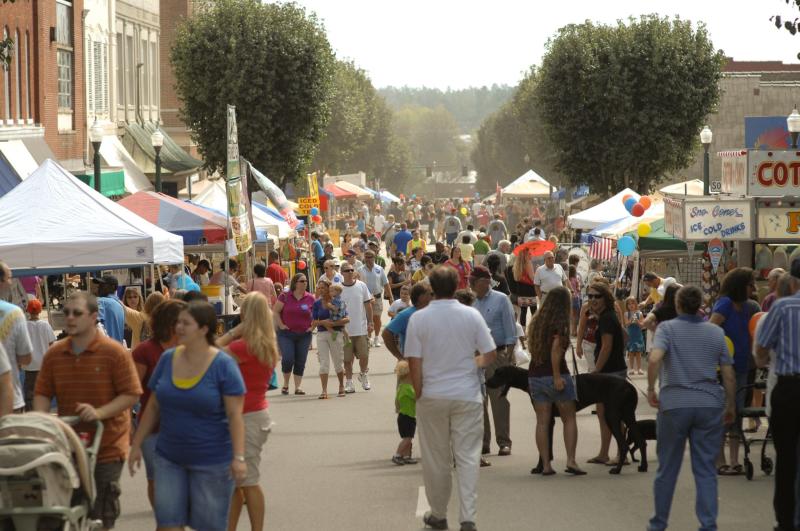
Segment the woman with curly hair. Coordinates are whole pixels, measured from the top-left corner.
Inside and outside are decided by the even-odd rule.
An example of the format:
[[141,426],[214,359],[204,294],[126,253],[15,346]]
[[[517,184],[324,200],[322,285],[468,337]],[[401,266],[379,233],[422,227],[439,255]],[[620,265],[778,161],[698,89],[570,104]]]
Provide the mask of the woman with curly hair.
[[548,434],[553,404],[558,408],[564,427],[564,439],[567,455],[567,465],[565,472],[576,475],[585,475],[584,471],[579,468],[575,459],[577,442],[577,430],[575,401],[577,397],[575,387],[565,360],[565,352],[570,343],[570,291],[563,287],[557,287],[549,292],[538,312],[534,316],[528,330],[527,340],[531,355],[529,370],[529,388],[537,419],[536,432],[536,443],[543,464],[542,475],[548,476],[556,474],[551,465],[552,457],[549,452]]

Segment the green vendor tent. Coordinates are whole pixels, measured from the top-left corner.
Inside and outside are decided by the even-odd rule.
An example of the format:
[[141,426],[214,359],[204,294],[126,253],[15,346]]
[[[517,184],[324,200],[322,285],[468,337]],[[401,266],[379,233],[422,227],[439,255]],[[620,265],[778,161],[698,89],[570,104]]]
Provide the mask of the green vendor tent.
[[[625,235],[638,239],[638,247],[640,251],[687,251],[687,246],[685,242],[674,237],[664,230],[665,222],[663,218],[650,223],[651,229],[651,233],[645,237],[638,236],[636,231],[629,232]],[[706,243],[698,243],[695,248],[695,251],[705,251],[706,247]]]

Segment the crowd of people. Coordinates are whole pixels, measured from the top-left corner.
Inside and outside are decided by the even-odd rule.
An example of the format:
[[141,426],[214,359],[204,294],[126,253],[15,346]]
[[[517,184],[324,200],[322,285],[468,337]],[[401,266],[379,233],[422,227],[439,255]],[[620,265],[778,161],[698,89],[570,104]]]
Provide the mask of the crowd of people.
[[[137,286],[127,287],[118,299],[118,281],[112,274],[93,278],[92,293],[76,291],[63,303],[64,331],[59,340],[45,319],[35,285],[24,308],[0,300],[0,414],[50,410],[54,399],[59,415],[78,415],[84,423],[105,422],[95,477],[98,495],[92,514],[109,530],[119,515],[119,481],[126,458],[131,475],[144,463],[149,498],[159,528],[235,529],[245,506],[253,529],[263,529],[266,508],[259,473],[260,458],[271,429],[267,389],[279,389],[282,395],[306,395],[302,385],[310,351],[316,350],[322,399],[339,398],[372,388],[369,376],[370,350],[383,345],[397,359],[395,405],[400,441],[390,460],[397,466],[416,465],[413,443],[419,421],[423,473],[430,510],[423,519],[426,526],[445,530],[453,463],[458,477],[461,531],[475,530],[478,468],[491,465],[493,425],[498,457],[511,455],[510,403],[501,389],[484,384],[501,367],[518,365],[520,349],[529,351],[528,386],[536,417],[535,441],[543,465],[534,471],[546,477],[556,473],[547,435],[555,408],[562,419],[567,474],[583,477],[587,472],[577,459],[576,385],[567,363],[570,355],[583,359],[589,372],[623,380],[646,374],[648,402],[658,409],[659,465],[654,487],[655,511],[647,529],[665,529],[685,443],[689,441],[697,490],[696,513],[703,529],[716,529],[718,476],[743,474],[736,423],[745,405],[760,406],[766,396],[777,455],[775,508],[779,529],[795,529],[798,423],[792,404],[800,395],[800,346],[799,259],[790,269],[770,272],[770,292],[760,303],[756,300],[753,270],[738,267],[725,274],[717,302],[705,313],[702,291],[649,271],[641,277],[648,291],[640,298],[622,296],[596,259],[587,264],[558,248],[558,223],[544,224],[536,204],[530,213],[513,203],[501,209],[489,203],[416,200],[390,207],[390,213],[359,207],[351,228],[335,243],[322,228],[312,234],[309,249],[317,267],[314,279],[307,270],[289,277],[274,251],[244,279],[235,260],[223,261],[215,273],[209,260],[198,259],[191,268],[173,267],[162,280],[163,288],[146,297]],[[239,324],[217,337],[217,313],[198,286],[228,282],[242,297]],[[602,404],[596,404],[601,446],[587,463],[616,466],[618,457],[610,454],[612,434]],[[748,392],[759,366],[771,367],[766,394]],[[0,288],[11,284],[12,272],[0,261]],[[328,389],[331,365],[339,386]]]

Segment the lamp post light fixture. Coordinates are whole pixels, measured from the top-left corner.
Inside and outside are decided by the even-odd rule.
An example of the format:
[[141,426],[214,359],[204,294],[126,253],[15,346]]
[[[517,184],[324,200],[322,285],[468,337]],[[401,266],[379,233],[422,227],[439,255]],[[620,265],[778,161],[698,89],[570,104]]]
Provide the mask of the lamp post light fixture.
[[792,112],[787,118],[787,127],[792,139],[792,149],[797,149],[798,143],[798,134],[800,134],[800,112],[799,114],[796,104]]
[[96,191],[101,192],[101,174],[100,149],[104,134],[104,130],[95,117],[95,120],[89,132],[90,140],[94,150],[93,166],[94,176],[94,187]]
[[157,129],[151,134],[151,144],[155,152],[155,184],[156,192],[161,193],[162,189],[161,174],[161,161],[160,152],[163,145],[164,137],[162,133]]
[[709,195],[710,181],[710,166],[709,151],[710,145],[713,139],[713,133],[707,124],[700,132],[700,139],[704,149],[703,180],[703,195]]

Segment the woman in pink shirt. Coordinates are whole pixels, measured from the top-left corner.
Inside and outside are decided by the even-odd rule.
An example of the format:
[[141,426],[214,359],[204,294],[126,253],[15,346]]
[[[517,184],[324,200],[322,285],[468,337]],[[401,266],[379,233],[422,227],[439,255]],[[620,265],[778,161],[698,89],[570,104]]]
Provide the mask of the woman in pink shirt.
[[282,360],[283,386],[280,392],[285,395],[289,395],[289,379],[292,372],[294,376],[295,395],[302,395],[307,394],[301,389],[301,384],[312,336],[311,332],[312,314],[312,309],[315,299],[313,295],[306,291],[308,281],[304,275],[298,273],[291,278],[289,291],[281,293],[273,308],[275,323],[278,329],[277,338]]
[[277,297],[273,281],[266,276],[266,265],[259,263],[253,267],[255,277],[246,284],[247,291],[251,292],[255,291],[264,294],[270,307],[274,306],[277,299]]

